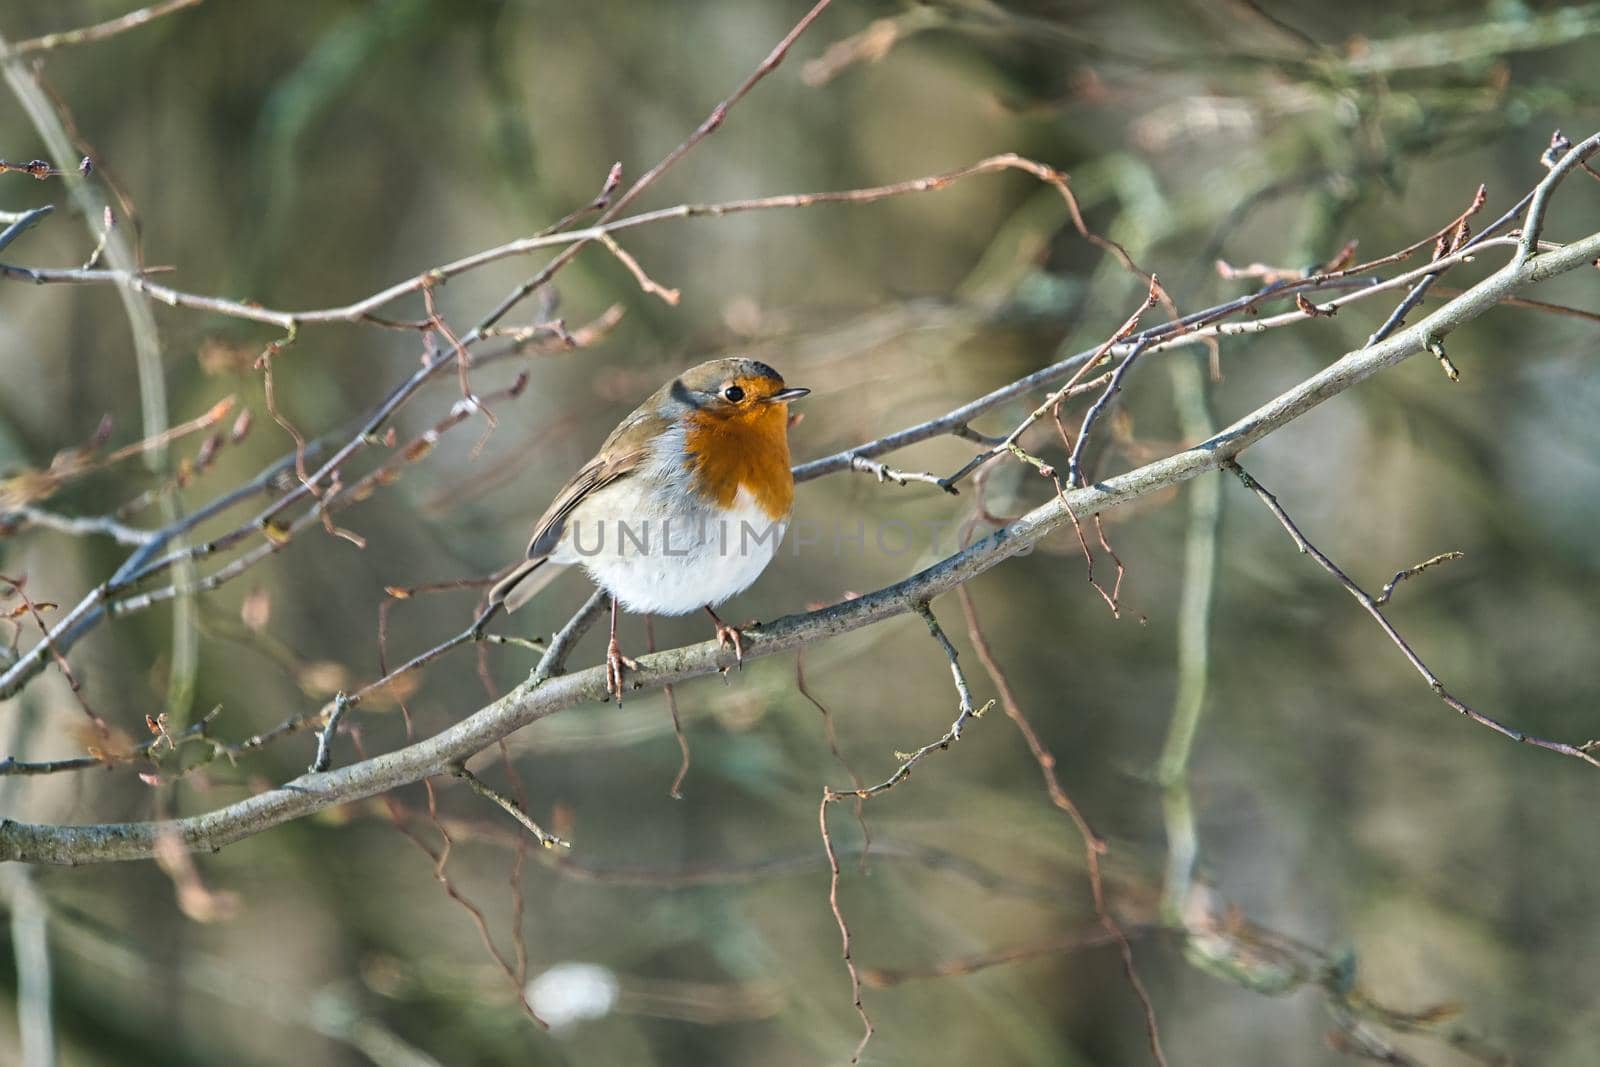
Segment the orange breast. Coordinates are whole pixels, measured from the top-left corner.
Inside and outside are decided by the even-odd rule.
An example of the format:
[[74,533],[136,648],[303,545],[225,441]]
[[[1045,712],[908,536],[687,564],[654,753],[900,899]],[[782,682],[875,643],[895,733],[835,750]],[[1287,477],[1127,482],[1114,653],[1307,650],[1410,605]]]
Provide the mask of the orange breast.
[[685,443],[695,462],[695,485],[702,495],[725,508],[732,506],[741,489],[747,490],[768,518],[783,519],[792,509],[794,491],[787,436],[787,404],[760,404],[731,415],[713,415],[699,410],[689,415]]

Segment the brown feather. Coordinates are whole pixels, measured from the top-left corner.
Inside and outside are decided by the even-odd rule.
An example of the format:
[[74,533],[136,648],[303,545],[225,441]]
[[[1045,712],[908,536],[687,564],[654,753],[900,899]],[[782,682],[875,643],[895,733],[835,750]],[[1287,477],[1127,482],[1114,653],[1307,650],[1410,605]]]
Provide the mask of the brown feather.
[[547,556],[522,561],[490,590],[490,603],[504,602],[507,612],[514,612],[529,601],[566,568],[549,563]]
[[546,585],[561,569],[552,567],[536,581],[525,582],[539,567],[559,543],[569,516],[592,493],[632,473],[649,453],[649,445],[664,429],[669,420],[646,411],[648,404],[634,412],[608,437],[597,454],[575,473],[560,490],[534,527],[527,550],[527,559],[493,587],[490,594],[490,603],[505,602],[508,611],[514,611]]

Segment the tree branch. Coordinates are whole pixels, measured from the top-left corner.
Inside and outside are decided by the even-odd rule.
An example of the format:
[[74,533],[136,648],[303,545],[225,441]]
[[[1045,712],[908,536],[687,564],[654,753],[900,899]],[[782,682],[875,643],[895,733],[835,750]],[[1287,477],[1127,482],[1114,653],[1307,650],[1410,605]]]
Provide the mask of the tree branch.
[[[1232,460],[1224,464],[1271,512],[1290,536],[1301,553],[1308,555],[1341,584],[1368,613],[1435,694],[1449,707],[1467,718],[1516,742],[1531,745],[1578,759],[1600,769],[1600,761],[1593,753],[1600,743],[1592,741],[1576,746],[1533,736],[1479,712],[1453,696],[1392,624],[1381,609],[1380,602],[1374,599],[1325,554],[1307,539],[1290,517],[1275,496]],[[1412,569],[1413,574],[1446,557],[1436,557],[1424,564]]]
[[165,0],[122,16],[89,26],[53,33],[22,41],[0,50],[0,60],[103,40],[139,27],[167,15],[199,4],[204,0]]
[[[903,581],[864,596],[814,612],[789,616],[745,632],[748,659],[792,650],[917,610],[917,606],[984,572],[1070,524],[1072,513],[1084,518],[1218,469],[1246,448],[1329,399],[1424,349],[1427,339],[1453,331],[1495,306],[1504,296],[1592,262],[1600,253],[1600,232],[1521,263],[1507,265],[1417,323],[1372,346],[1353,351],[1196,446],[1115,477],[1050,499],[1003,529]],[[190,849],[215,849],[310,813],[440,774],[516,730],[575,705],[604,699],[604,670],[598,666],[575,674],[541,679],[542,671],[501,698],[430,738],[332,772],[308,775],[212,812],[170,821],[76,826],[29,825],[0,819],[0,860],[69,864],[150,857],[160,836],[175,835]],[[716,673],[721,667],[721,647],[713,640],[643,657],[630,680],[646,689]]]

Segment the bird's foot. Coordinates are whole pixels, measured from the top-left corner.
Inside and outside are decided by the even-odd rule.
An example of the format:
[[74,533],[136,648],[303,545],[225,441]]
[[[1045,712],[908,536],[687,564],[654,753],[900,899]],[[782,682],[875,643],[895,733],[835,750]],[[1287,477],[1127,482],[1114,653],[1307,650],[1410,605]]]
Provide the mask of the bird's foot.
[[732,648],[735,654],[737,667],[742,671],[744,654],[743,633],[739,628],[728,625],[717,619],[715,623],[715,636],[721,648]]
[[609,696],[614,696],[619,708],[622,706],[625,670],[638,670],[638,662],[624,655],[617,639],[613,636],[608,645],[605,664],[606,668],[606,689]]

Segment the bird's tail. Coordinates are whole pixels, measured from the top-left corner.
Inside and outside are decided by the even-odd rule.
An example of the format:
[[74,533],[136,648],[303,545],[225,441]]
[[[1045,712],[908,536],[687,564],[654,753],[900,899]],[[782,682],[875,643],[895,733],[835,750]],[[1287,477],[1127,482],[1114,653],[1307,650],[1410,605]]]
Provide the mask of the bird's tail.
[[502,603],[508,612],[514,612],[530,600],[556,577],[565,568],[549,563],[548,557],[541,557],[524,560],[515,567],[490,590],[489,599],[491,605]]

